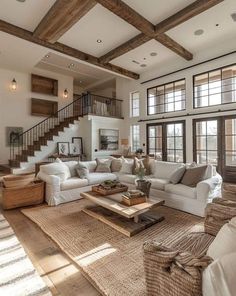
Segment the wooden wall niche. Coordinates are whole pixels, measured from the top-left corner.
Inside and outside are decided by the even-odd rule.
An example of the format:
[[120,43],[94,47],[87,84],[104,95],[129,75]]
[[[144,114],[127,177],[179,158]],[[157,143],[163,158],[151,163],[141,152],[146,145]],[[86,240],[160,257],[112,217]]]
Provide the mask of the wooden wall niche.
[[31,74],[31,91],[34,92],[49,95],[54,96],[58,96],[58,80],[37,75],[33,74]]
[[38,116],[43,116],[48,117],[52,115],[58,111],[58,102],[46,100],[41,99],[31,98],[31,115]]

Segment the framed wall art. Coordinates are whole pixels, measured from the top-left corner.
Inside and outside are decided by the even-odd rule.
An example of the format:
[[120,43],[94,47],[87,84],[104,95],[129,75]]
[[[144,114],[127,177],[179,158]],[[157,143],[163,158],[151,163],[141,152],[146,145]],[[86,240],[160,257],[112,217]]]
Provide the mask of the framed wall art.
[[119,130],[111,129],[100,129],[99,132],[99,149],[102,150],[118,150],[119,148]]
[[70,142],[57,142],[57,145],[58,155],[68,155],[70,154],[69,143]]

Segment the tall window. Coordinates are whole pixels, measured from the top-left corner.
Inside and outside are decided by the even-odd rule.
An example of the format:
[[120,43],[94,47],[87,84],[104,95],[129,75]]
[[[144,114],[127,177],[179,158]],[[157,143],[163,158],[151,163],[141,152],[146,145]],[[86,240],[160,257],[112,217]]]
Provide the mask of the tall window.
[[224,123],[225,126],[224,130],[225,136],[225,162],[226,166],[232,166],[236,167],[236,119],[234,118],[228,118],[230,119],[226,119]]
[[231,103],[236,102],[236,65],[233,65],[222,68],[208,72],[200,74],[194,76],[194,108],[198,108],[216,105]]
[[138,125],[131,125],[131,139],[132,139],[131,143],[131,147],[132,151],[136,151],[137,149],[141,148],[140,141],[140,126]]
[[159,113],[173,112],[178,111],[185,110],[186,97],[185,94],[185,79],[180,80],[176,81],[166,84],[165,84],[150,88],[147,91],[147,95],[148,115],[161,114]]
[[139,92],[133,92],[132,94],[131,92],[130,103],[130,116],[133,117],[138,117],[140,114],[140,96]]
[[194,123],[194,146],[195,154],[194,158],[197,163],[209,163],[217,166],[218,164],[218,120],[216,119],[208,119],[204,120],[195,120]]
[[179,122],[165,123],[151,124],[147,126],[147,150],[148,154],[154,154],[155,158],[161,160],[173,162],[185,162],[185,122],[181,121],[181,122],[177,121]]

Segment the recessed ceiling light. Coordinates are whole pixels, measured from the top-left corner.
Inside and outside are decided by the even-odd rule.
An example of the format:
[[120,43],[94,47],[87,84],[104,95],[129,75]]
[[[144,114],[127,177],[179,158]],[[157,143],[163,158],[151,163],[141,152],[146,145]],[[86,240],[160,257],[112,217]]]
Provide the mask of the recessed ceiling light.
[[148,65],[144,64],[141,64],[140,67],[146,67]]
[[45,54],[45,58],[49,58],[50,57],[48,53],[46,56]]
[[97,43],[102,43],[102,40],[101,39],[97,39]]
[[22,2],[22,3],[26,1],[24,0],[17,0],[18,2]]
[[195,31],[194,34],[194,35],[199,36],[203,34],[204,32],[204,30],[203,29],[199,29]]
[[155,57],[153,56],[157,56],[157,53],[156,52],[152,52],[151,51],[150,56]]
[[236,12],[234,13],[232,13],[231,16],[234,22],[236,22]]

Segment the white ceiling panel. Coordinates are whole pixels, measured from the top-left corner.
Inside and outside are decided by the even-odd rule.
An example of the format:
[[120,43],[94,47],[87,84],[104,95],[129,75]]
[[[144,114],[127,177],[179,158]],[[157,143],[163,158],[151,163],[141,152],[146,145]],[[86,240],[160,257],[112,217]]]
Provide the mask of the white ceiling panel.
[[[95,56],[99,57],[114,48],[125,42],[136,35],[140,33],[139,31],[106,9],[98,4],[92,9],[80,20],[68,31],[60,38],[59,42],[60,42]],[[102,40],[102,43],[97,43],[98,38]]]
[[[137,73],[141,73],[146,71],[151,67],[158,64],[159,63],[164,61],[168,62],[168,59],[176,55],[173,52],[166,48],[155,40],[150,40],[150,41],[131,51],[111,61],[111,63],[121,67],[124,67],[129,70]],[[151,53],[157,53],[157,55],[155,56],[151,56]],[[146,64],[146,67],[141,66]]]
[[110,78],[110,79],[114,77],[114,75],[105,71],[101,69],[92,67],[77,60],[75,60],[65,56],[51,52],[44,56],[40,62],[35,66],[43,69],[52,71],[60,73],[64,75],[72,76],[82,87],[86,87],[86,86],[96,82]]
[[[225,41],[230,42],[230,38],[234,43],[236,39],[236,22],[233,21],[230,15],[234,12],[236,12],[236,0],[225,0],[225,1],[191,19],[184,23],[170,30],[167,34],[189,50],[194,53],[198,53],[200,51],[208,48],[218,44],[220,50],[220,44]],[[194,35],[194,32],[200,29],[204,30],[203,34],[199,36]]]
[[161,21],[174,14],[185,7],[194,2],[196,0],[164,0],[166,1],[160,0],[123,0],[126,4],[133,8],[136,11],[155,25]]
[[57,0],[28,0],[24,2],[20,2],[15,0],[0,0],[0,19],[30,31],[34,31],[34,30],[44,16],[55,2]]
[[0,68],[4,68],[19,71],[31,71],[32,69],[41,59],[47,52],[48,50],[45,48],[16,37],[7,34],[0,31]]

